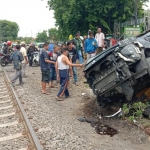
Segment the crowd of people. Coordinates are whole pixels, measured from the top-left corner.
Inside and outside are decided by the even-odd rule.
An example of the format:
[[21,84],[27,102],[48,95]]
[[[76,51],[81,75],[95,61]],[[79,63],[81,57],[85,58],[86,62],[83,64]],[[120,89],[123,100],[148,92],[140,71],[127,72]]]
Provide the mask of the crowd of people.
[[[102,52],[104,47],[104,40],[105,38],[103,33],[102,33],[100,28],[98,28],[97,33],[94,38],[94,34],[95,33],[90,30],[88,32],[88,36],[84,36],[84,40],[80,38],[80,32],[77,32],[74,39],[70,40],[64,44],[60,46],[56,45],[53,47],[53,51],[48,51],[49,47],[49,43],[47,42],[44,43],[43,48],[40,53],[40,66],[42,74],[41,85],[42,83],[42,88],[41,90],[42,94],[50,95],[46,88],[48,84],[50,88],[55,88],[54,80],[58,80],[60,84],[60,88],[56,96],[56,100],[61,101],[63,100],[63,94],[67,99],[70,95],[68,89],[68,88],[70,77],[74,77],[74,83],[77,87],[78,85],[78,78],[77,71],[76,67],[83,67],[85,62],[86,61]],[[34,45],[30,45],[30,47],[26,50],[24,41],[20,44],[16,45],[16,51],[13,53],[12,58],[14,65],[14,69],[16,69],[16,73],[14,77],[13,77],[11,81],[11,82],[13,86],[18,78],[19,78],[19,82],[22,86],[23,82],[22,78],[25,77],[25,73],[26,67],[29,61],[29,66],[32,66],[32,54],[34,51],[38,51],[38,50]]]

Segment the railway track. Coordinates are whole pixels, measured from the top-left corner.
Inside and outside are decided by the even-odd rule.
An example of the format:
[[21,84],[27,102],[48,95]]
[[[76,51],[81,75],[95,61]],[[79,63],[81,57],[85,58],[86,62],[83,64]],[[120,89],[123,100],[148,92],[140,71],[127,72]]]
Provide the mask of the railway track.
[[38,139],[37,138],[35,133],[30,123],[26,114],[18,97],[17,96],[15,91],[13,87],[9,82],[9,79],[5,71],[0,66],[0,150],[41,150],[43,149]]

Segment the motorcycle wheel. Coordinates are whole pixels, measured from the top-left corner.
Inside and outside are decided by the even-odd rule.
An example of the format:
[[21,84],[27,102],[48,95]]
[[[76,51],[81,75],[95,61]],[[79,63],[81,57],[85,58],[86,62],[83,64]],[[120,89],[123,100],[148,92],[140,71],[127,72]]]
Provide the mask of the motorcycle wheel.
[[35,64],[37,66],[39,66],[39,61],[36,61]]
[[1,61],[1,66],[4,67],[7,65],[6,60],[5,62],[5,58],[2,58]]

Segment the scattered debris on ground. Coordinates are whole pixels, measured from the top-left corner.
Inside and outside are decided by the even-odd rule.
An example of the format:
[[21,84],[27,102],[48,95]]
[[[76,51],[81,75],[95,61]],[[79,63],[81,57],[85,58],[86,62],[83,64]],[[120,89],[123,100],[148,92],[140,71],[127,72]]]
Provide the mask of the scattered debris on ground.
[[114,129],[107,125],[104,125],[104,124],[100,122],[100,120],[95,121],[97,120],[93,120],[83,117],[77,119],[81,122],[85,122],[90,123],[91,127],[93,127],[95,130],[97,134],[104,135],[109,135],[111,137],[118,133],[116,129]]

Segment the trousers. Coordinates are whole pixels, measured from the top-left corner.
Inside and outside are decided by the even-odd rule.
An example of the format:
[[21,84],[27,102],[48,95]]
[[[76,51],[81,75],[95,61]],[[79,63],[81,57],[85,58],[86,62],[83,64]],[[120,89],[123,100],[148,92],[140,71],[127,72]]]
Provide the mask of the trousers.
[[11,79],[12,83],[15,83],[18,78],[19,78],[19,83],[22,84],[22,70],[16,70],[16,74],[15,75],[12,79],[12,81]]
[[33,56],[33,54],[29,54],[31,55],[28,55],[29,65],[30,66],[32,66]]
[[66,98],[67,97],[69,96],[68,86],[69,76],[69,70],[67,69],[63,69],[65,70],[59,70],[60,82],[60,88],[58,93],[57,96],[61,98],[65,93]]
[[23,63],[22,66],[22,75],[24,78],[26,69],[27,64],[25,63]]
[[75,84],[78,80],[77,71],[76,67],[72,67],[72,68],[74,79]]
[[89,54],[87,52],[87,61],[91,58],[95,56],[96,54],[95,53]]
[[78,55],[80,64],[83,64],[83,56],[81,50],[78,50]]

